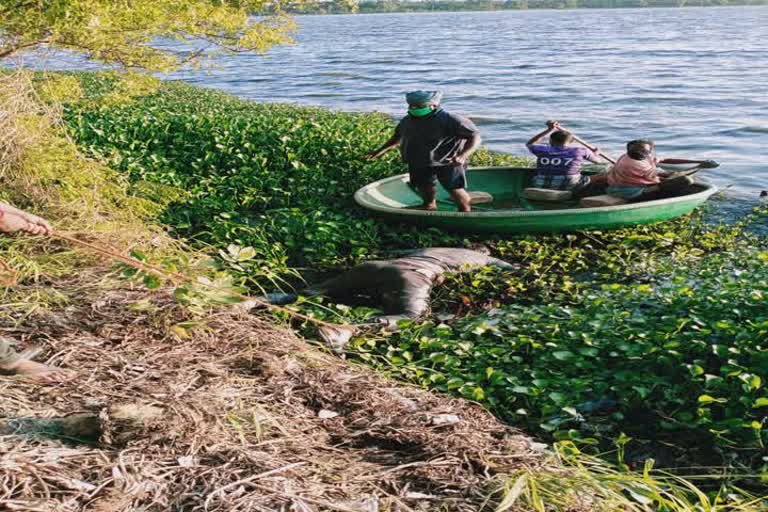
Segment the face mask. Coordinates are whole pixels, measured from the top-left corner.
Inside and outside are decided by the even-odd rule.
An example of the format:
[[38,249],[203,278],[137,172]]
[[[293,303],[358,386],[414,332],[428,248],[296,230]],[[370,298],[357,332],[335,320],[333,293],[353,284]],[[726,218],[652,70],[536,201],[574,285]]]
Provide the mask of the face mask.
[[415,117],[423,117],[433,112],[432,108],[429,106],[425,107],[419,108],[409,108],[408,111],[409,114]]

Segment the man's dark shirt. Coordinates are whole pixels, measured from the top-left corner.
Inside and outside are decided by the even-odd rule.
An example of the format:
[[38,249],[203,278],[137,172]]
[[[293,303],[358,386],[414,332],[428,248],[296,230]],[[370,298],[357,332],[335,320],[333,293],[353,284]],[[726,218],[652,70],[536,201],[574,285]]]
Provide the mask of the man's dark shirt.
[[406,116],[399,123],[394,134],[400,138],[400,149],[403,160],[408,164],[410,170],[415,170],[431,167],[439,167],[451,165],[452,159],[463,151],[469,139],[480,132],[470,119],[451,114],[441,109],[423,117]]

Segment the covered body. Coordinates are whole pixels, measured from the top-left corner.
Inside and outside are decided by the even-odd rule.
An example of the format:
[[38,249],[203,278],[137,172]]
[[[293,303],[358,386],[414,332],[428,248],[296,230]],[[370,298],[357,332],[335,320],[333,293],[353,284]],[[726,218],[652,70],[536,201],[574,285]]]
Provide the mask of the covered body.
[[[400,319],[420,317],[429,310],[429,298],[432,287],[446,272],[466,272],[485,266],[495,266],[507,269],[515,269],[513,265],[474,250],[456,248],[428,248],[410,252],[399,258],[388,260],[375,260],[358,265],[335,277],[304,290],[303,294],[307,296],[325,295],[337,302],[350,302],[361,296],[369,297],[375,304],[380,305],[386,315],[381,320],[386,323],[393,323]],[[284,304],[295,300],[297,296],[290,294],[270,294],[267,299],[276,304]]]

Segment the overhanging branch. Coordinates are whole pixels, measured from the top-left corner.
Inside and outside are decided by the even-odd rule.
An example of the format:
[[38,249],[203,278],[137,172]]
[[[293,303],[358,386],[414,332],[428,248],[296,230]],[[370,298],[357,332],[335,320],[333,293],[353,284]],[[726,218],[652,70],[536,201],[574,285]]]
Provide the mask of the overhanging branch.
[[49,39],[46,38],[18,45],[10,46],[3,48],[0,47],[0,58],[5,58],[10,56],[14,54],[19,51],[29,48],[42,45],[48,43]]

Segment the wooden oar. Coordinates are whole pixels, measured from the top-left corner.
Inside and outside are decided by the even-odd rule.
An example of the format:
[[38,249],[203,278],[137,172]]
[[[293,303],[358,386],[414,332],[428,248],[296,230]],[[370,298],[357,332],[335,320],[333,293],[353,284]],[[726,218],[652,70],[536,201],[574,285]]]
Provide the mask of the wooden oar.
[[[598,146],[591,145],[582,139],[573,132],[561,126],[560,127],[561,129],[570,133],[573,138],[573,140],[582,145],[588,149],[594,152]],[[615,164],[616,160],[601,151],[597,151],[597,153],[610,163]]]
[[702,170],[715,168],[719,167],[719,163],[712,160],[707,160],[699,164],[684,170],[677,170],[667,171],[671,174],[666,178],[675,177],[691,176]]

